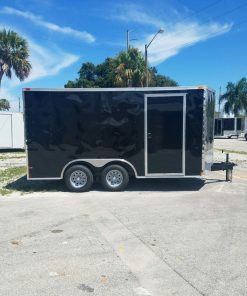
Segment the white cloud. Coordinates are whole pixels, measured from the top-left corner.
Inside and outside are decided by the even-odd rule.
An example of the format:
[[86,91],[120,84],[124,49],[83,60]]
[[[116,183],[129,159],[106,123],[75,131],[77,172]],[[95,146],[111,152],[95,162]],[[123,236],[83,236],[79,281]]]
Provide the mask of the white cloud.
[[148,13],[147,13],[141,9],[141,8],[134,4],[118,4],[115,8],[115,10],[112,16],[115,20],[116,19],[127,22],[133,22],[141,24],[150,25],[154,26],[155,27],[162,27],[166,24],[164,22],[160,20],[155,17],[153,17]]
[[[213,23],[205,25],[201,25],[198,23],[180,23],[175,25],[172,29],[165,30],[163,34],[159,34],[153,42],[148,49],[148,54],[149,62],[155,65],[163,62],[169,58],[177,54],[184,48],[206,40],[225,33],[231,30],[232,24],[222,24]],[[144,50],[144,45],[149,43],[153,36],[154,35],[147,35],[144,42],[137,43],[137,47],[141,50]]]
[[29,47],[30,51],[30,55],[29,60],[32,66],[31,72],[28,77],[22,83],[13,75],[12,80],[5,79],[5,81],[8,86],[15,87],[19,85],[46,77],[53,76],[58,74],[64,69],[68,67],[78,61],[80,57],[76,55],[69,53],[64,52],[57,48],[53,50],[52,48],[48,49],[36,43],[32,40],[23,34],[21,35],[27,40]]
[[[68,67],[74,63],[79,60],[80,56],[69,53],[64,52],[57,48],[54,49],[50,47],[49,49],[36,43],[28,37],[21,33],[21,34],[27,41],[29,45],[30,51],[30,60],[32,67],[31,73],[28,78],[21,82],[13,75],[11,81],[4,76],[0,93],[1,97],[8,99],[10,102],[12,111],[17,111],[18,101],[18,97],[21,96],[21,88],[23,84],[43,78],[56,75],[60,73],[64,69]],[[6,28],[8,27],[0,25],[0,30],[2,27]],[[19,31],[15,29],[16,33]],[[19,95],[13,95],[17,93]]]
[[[134,46],[139,48],[142,51],[144,51],[144,46],[150,42],[160,27],[164,28],[164,33],[157,35],[157,38],[153,42],[148,49],[148,58],[150,63],[154,65],[160,64],[169,58],[179,53],[184,48],[228,32],[232,29],[232,24],[222,24],[214,22],[201,24],[195,20],[188,20],[189,18],[179,14],[178,10],[167,7],[168,15],[170,15],[169,21],[162,20],[157,17],[152,17],[151,13],[143,10],[143,8],[133,4],[123,4],[119,5],[116,5],[114,12],[111,17],[112,19],[116,19],[120,21],[125,21],[131,23],[135,23],[144,25],[153,26],[153,33],[144,35],[143,41],[135,41]],[[172,16],[176,15],[176,17]]]
[[69,27],[63,27],[58,25],[54,23],[48,22],[44,20],[39,16],[27,11],[23,11],[19,10],[9,7],[3,7],[0,11],[2,13],[6,14],[10,14],[22,17],[27,19],[31,21],[35,24],[52,31],[69,35],[81,40],[82,40],[88,43],[92,43],[95,41],[95,37],[91,34],[86,31],[80,31],[73,29]]
[[51,44],[42,46],[35,42],[24,33],[14,27],[6,25],[0,23],[0,30],[4,28],[8,30],[13,30],[21,36],[27,40],[30,55],[28,59],[31,63],[32,67],[29,77],[22,82],[21,82],[13,75],[11,80],[6,79],[7,84],[15,85],[21,84],[39,79],[45,77],[53,76],[58,74],[64,69],[68,67],[79,60],[80,56],[75,54],[69,53],[63,51],[57,47],[55,47]]
[[31,72],[29,76],[24,82],[29,82],[43,77],[52,76],[58,74],[63,69],[68,67],[74,63],[79,60],[79,56],[70,53],[66,53],[59,50],[52,51],[52,49],[48,49],[39,45],[31,40],[27,38],[31,53],[30,57],[30,61],[32,66]]

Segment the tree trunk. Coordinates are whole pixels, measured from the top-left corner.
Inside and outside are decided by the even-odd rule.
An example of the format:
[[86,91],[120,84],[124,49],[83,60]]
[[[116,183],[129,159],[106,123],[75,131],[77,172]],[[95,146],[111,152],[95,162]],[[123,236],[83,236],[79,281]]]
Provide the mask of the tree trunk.
[[1,83],[4,72],[1,70],[0,71],[0,89],[1,87]]

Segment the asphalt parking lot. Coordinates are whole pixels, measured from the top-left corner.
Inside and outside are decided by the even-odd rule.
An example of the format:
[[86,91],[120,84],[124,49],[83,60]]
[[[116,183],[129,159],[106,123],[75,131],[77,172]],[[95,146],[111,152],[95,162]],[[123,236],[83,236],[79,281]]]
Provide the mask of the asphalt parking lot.
[[206,181],[196,179],[142,180],[132,181],[126,192],[114,193],[106,192],[96,185],[91,192],[77,194],[65,192],[62,185],[58,182],[53,183],[46,192],[37,191],[27,194],[16,192],[0,198],[0,272],[1,276],[0,295],[16,296],[41,295],[57,296],[98,295],[149,295],[156,296],[172,295],[191,296],[196,295],[231,296],[246,295],[247,261],[247,185],[245,171],[240,170],[235,173],[232,183],[223,182],[224,173],[209,174]]

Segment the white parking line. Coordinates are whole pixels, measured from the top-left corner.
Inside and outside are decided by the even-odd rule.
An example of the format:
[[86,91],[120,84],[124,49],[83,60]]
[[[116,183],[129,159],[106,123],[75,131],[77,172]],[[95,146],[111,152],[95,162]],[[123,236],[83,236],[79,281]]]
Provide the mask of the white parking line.
[[[116,253],[134,274],[138,279],[140,283],[140,287],[136,287],[134,292],[140,295],[150,295],[154,296],[175,295],[191,296],[198,295],[205,295],[199,290],[193,284],[183,277],[179,272],[174,269],[166,262],[156,255],[148,245],[143,242],[137,237],[123,224],[112,214],[98,205],[91,203],[89,214],[90,218],[101,233],[102,235],[112,247]],[[145,294],[140,294],[141,290]]]
[[223,186],[224,188],[224,183],[222,182],[219,186],[217,190],[215,191],[218,192],[222,192]]

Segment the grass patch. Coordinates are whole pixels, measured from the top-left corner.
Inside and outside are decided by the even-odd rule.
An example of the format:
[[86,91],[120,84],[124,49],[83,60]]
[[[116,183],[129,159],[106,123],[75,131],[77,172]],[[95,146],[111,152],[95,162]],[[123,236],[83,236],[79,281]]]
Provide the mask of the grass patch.
[[10,194],[12,191],[9,190],[4,188],[0,188],[0,195],[4,196],[5,195]]
[[25,152],[0,152],[0,160],[15,159],[25,158],[26,156]]
[[10,167],[6,169],[0,171],[0,177],[1,183],[7,183],[7,182],[17,178],[25,174],[26,172],[26,166],[20,166],[16,167]]
[[0,160],[15,159],[19,159],[27,157],[24,155],[26,154],[22,155],[18,155],[14,156],[14,155],[9,156],[5,156],[4,154],[4,156],[0,155]]
[[16,180],[26,174],[26,167],[24,166],[20,166],[16,167],[10,167],[6,169],[2,170],[0,170],[0,195],[5,195],[11,193],[13,190],[6,188],[6,185],[11,182]]
[[223,149],[215,148],[215,150],[219,151],[223,151],[222,150],[226,153],[232,153],[244,155],[247,155],[247,152],[243,151],[237,151],[233,150]]
[[52,192],[63,191],[65,190],[63,182],[59,180],[55,181],[47,180],[36,180],[28,181],[26,177],[26,166],[18,166],[16,167],[9,167],[0,171],[0,196],[8,195],[14,192],[17,192],[22,195],[24,194],[36,192],[45,192],[49,191]]

